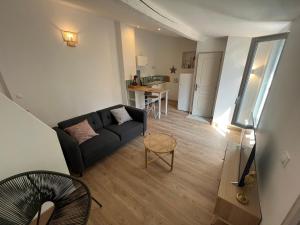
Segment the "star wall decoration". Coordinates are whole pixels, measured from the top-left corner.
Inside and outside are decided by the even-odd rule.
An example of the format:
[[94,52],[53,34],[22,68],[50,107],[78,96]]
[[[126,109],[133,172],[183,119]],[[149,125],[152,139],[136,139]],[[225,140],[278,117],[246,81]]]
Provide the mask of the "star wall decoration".
[[171,69],[170,67],[170,71],[172,75],[173,72],[175,74],[177,69],[174,67],[174,64]]

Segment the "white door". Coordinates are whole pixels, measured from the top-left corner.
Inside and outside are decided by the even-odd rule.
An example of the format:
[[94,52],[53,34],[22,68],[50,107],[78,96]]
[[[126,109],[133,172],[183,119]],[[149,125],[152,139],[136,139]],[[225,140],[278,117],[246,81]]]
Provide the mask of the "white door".
[[221,52],[214,52],[210,53],[199,53],[198,58],[196,76],[195,85],[192,114],[203,117],[207,117],[211,118],[212,116],[214,106],[219,77],[222,54]]
[[171,82],[167,82],[166,90],[167,89],[169,90],[168,97],[169,100],[178,101],[178,88],[179,84],[177,83]]

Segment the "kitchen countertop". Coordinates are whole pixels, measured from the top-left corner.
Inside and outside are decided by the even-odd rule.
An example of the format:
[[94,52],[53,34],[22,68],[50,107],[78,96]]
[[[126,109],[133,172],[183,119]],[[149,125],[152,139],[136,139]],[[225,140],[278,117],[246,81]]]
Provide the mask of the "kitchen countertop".
[[160,85],[158,84],[168,83],[165,81],[154,81],[146,83],[143,85],[147,86]]
[[151,87],[137,85],[137,86],[130,85],[129,87],[128,85],[128,90],[131,91],[149,92],[154,93],[160,93],[168,91],[167,89],[149,88]]

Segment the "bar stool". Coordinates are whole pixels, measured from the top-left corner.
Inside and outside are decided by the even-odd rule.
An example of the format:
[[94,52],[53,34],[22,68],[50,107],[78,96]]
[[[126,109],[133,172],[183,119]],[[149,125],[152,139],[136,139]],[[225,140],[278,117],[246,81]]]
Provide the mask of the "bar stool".
[[158,100],[158,96],[154,95],[151,93],[146,92],[145,95],[145,108],[147,112],[147,113],[149,116],[152,111],[153,118],[154,116],[155,120],[158,116],[158,112],[157,114],[155,104]]

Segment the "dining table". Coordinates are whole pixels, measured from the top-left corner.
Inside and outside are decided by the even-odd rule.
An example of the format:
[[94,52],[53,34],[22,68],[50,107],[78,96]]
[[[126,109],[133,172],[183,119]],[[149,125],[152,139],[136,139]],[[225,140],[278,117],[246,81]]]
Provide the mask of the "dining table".
[[164,114],[167,115],[168,111],[168,94],[169,90],[164,88],[155,88],[147,86],[137,85],[129,85],[128,87],[128,91],[148,93],[158,94],[158,119],[162,118],[161,117],[162,112],[161,108],[162,97],[165,97],[165,107]]

